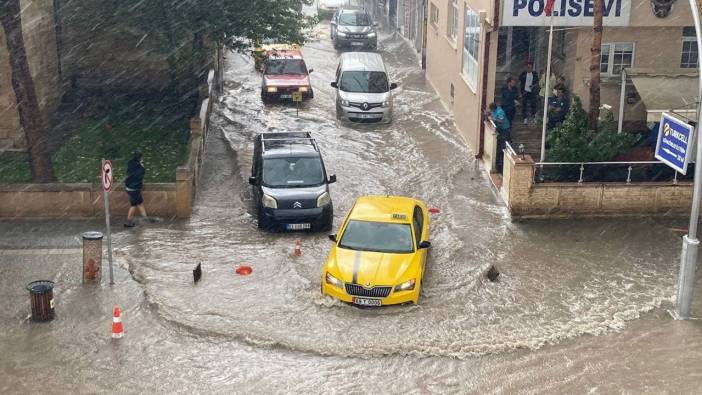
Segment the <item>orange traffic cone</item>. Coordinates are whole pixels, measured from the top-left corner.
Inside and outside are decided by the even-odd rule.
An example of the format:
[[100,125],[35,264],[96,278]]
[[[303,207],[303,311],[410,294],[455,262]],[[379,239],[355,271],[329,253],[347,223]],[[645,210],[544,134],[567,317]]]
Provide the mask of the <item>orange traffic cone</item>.
[[112,328],[112,338],[115,339],[119,339],[123,337],[123,326],[121,321],[120,310],[118,306],[114,306],[114,312]]
[[294,252],[294,256],[301,256],[301,241],[299,240],[297,240],[295,244]]

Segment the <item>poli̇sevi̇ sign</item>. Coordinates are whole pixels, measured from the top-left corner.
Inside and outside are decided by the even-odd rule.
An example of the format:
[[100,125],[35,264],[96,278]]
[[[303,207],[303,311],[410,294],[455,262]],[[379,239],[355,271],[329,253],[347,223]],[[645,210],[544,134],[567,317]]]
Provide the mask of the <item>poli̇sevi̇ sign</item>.
[[[503,4],[502,17],[502,26],[549,26],[551,22],[549,17],[545,15],[546,0],[504,0]],[[553,8],[553,26],[593,26],[594,0],[555,0]],[[628,26],[630,17],[631,0],[603,0],[603,25],[608,26]]]

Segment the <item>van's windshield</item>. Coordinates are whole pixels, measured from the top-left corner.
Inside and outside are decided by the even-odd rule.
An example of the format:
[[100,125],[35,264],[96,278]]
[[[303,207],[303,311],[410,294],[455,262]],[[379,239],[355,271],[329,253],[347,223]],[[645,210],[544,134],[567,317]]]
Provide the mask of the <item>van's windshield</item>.
[[319,157],[303,157],[299,158],[293,157],[288,158],[272,158],[264,159],[263,164],[263,184],[268,187],[277,188],[287,188],[304,187],[322,185],[324,182],[324,174],[321,161]]
[[371,71],[347,71],[342,74],[339,89],[345,92],[362,93],[384,93],[389,91],[389,86],[386,74],[385,72]]

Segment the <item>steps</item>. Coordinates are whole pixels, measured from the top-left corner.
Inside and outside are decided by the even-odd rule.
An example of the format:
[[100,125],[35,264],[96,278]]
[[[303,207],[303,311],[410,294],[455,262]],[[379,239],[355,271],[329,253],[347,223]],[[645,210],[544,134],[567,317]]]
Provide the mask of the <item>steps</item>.
[[541,122],[534,124],[530,122],[529,124],[523,124],[523,118],[515,117],[512,127],[511,135],[512,141],[511,146],[517,151],[520,144],[523,144],[525,153],[531,155],[534,160],[538,160],[540,156],[541,144],[542,126]]

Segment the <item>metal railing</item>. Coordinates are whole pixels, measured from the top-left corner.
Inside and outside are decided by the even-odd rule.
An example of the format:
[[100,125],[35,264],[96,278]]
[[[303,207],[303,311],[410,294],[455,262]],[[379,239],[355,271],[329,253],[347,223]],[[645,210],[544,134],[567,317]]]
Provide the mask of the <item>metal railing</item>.
[[[669,181],[677,185],[679,176],[677,171],[673,170],[661,161],[605,161],[601,162],[535,162],[535,183],[550,181],[556,182],[560,181],[573,182],[577,173],[577,183],[582,183],[586,181],[601,182],[621,182],[623,178],[628,185],[634,180],[640,182]],[[688,175],[679,177],[687,179],[693,179],[689,171]]]
[[505,142],[505,150],[506,150],[508,154],[515,156],[517,155],[514,149],[509,142]]

